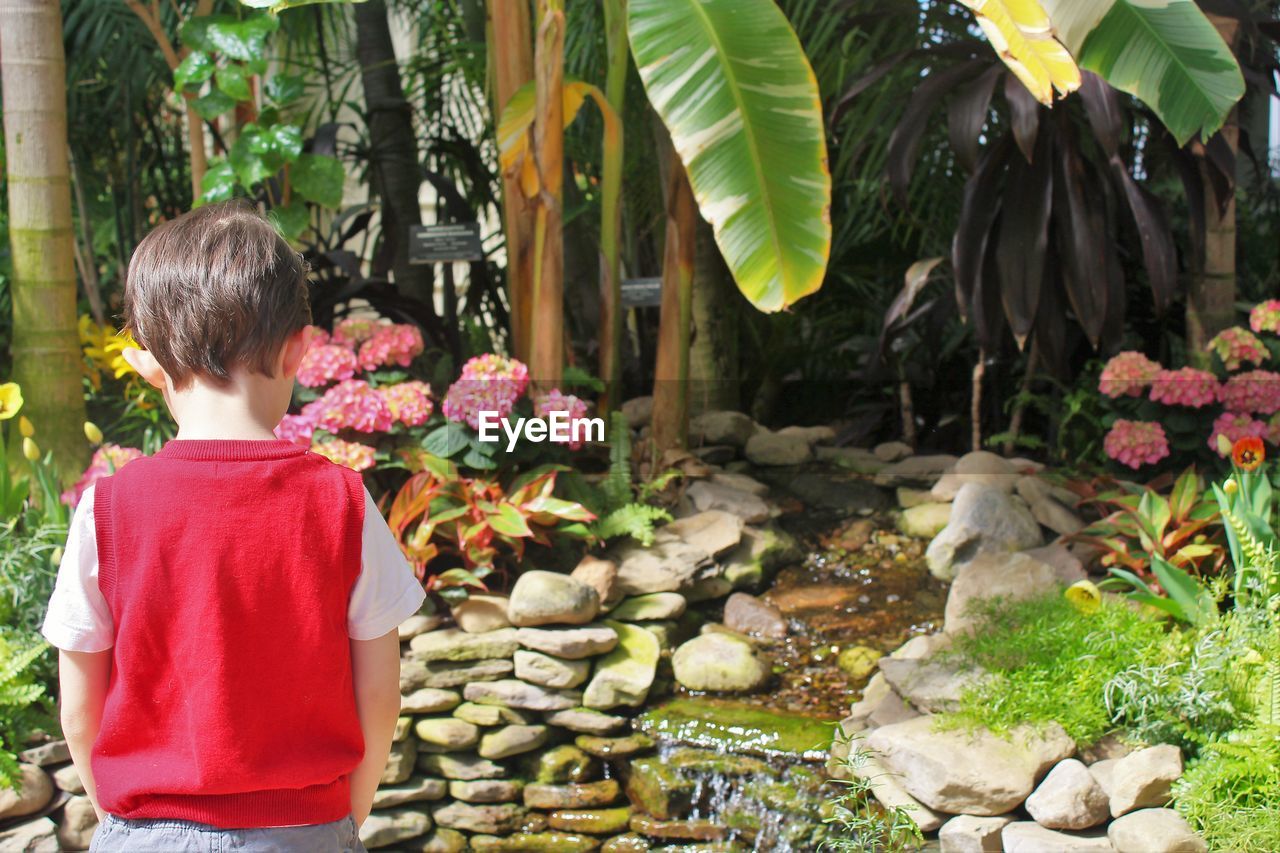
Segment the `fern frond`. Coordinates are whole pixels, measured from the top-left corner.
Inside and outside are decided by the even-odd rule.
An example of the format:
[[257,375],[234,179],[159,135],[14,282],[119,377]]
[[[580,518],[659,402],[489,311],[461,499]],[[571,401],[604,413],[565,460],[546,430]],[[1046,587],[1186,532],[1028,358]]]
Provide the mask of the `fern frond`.
[[610,463],[607,475],[601,486],[601,490],[605,500],[605,511],[610,512],[621,509],[632,501],[631,440],[629,424],[621,412],[613,412],[610,421]]
[[665,509],[637,503],[630,503],[607,514],[592,526],[592,532],[601,539],[607,540],[624,536],[629,536],[646,546],[651,545],[654,538],[654,530],[657,523],[671,521],[671,516]]

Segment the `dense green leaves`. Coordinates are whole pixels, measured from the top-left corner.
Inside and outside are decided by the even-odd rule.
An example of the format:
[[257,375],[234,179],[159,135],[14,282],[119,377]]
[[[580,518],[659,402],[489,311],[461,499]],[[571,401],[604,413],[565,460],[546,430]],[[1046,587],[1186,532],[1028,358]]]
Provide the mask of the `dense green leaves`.
[[291,178],[294,189],[309,199],[322,206],[336,208],[341,204],[345,174],[340,162],[334,158],[322,155],[302,154],[297,160],[291,172]]
[[195,51],[189,54],[178,66],[174,71],[174,86],[177,91],[182,92],[189,86],[198,85],[206,81],[213,75],[215,68],[215,63],[206,53]]
[[190,18],[181,28],[181,37],[184,44],[191,48],[228,59],[254,63],[262,62],[265,55],[267,38],[279,28],[279,22],[276,17],[268,15],[258,15],[241,20],[229,15],[213,15]]
[[192,101],[192,105],[202,119],[209,121],[229,111],[235,107],[236,101],[220,89],[215,88]]
[[244,65],[232,64],[217,70],[216,77],[217,88],[236,101],[248,101],[252,99],[253,94],[249,84],[250,75]]

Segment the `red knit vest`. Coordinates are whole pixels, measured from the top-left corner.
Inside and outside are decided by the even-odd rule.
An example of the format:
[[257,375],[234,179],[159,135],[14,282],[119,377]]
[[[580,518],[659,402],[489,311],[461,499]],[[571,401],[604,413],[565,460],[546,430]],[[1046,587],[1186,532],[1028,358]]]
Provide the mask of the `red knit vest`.
[[363,757],[364,743],[355,704],[346,617],[349,596],[360,570],[364,497],[360,475],[286,441],[174,440],[153,457],[140,459],[96,483],[94,510],[102,589],[115,623],[113,662],[100,732],[90,758],[102,808],[124,818],[178,818],[229,828],[317,824],[341,819],[350,812],[350,774]]

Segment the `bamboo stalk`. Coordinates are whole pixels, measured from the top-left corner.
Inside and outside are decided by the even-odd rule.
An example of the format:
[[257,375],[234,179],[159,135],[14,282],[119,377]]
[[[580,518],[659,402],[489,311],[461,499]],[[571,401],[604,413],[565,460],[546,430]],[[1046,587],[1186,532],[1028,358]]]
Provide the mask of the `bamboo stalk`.
[[536,201],[535,260],[532,293],[529,366],[532,380],[539,389],[548,390],[560,384],[564,361],[563,324],[563,247],[562,226],[564,135],[563,70],[564,19],[563,0],[538,0],[539,25],[535,53],[536,106],[533,133],[534,142],[533,155],[539,182],[539,191]]
[[[607,417],[620,402],[622,321],[621,298],[621,191],[624,143],[620,132],[616,145],[606,144],[603,157],[601,189],[600,286],[599,373],[606,386],[601,399],[600,411]],[[606,98],[621,124],[624,104],[629,52],[626,27],[627,0],[605,0],[604,8],[608,62],[605,90]]]

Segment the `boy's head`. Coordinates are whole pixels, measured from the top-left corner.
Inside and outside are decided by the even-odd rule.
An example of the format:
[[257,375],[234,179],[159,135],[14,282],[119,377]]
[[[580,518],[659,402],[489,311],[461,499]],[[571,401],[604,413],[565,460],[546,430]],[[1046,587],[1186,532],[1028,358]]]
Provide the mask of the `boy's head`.
[[124,296],[125,327],[159,365],[174,390],[182,390],[197,378],[224,386],[238,367],[268,378],[277,376],[285,344],[311,322],[304,262],[270,224],[243,201],[209,204],[162,224],[141,240],[130,261]]

